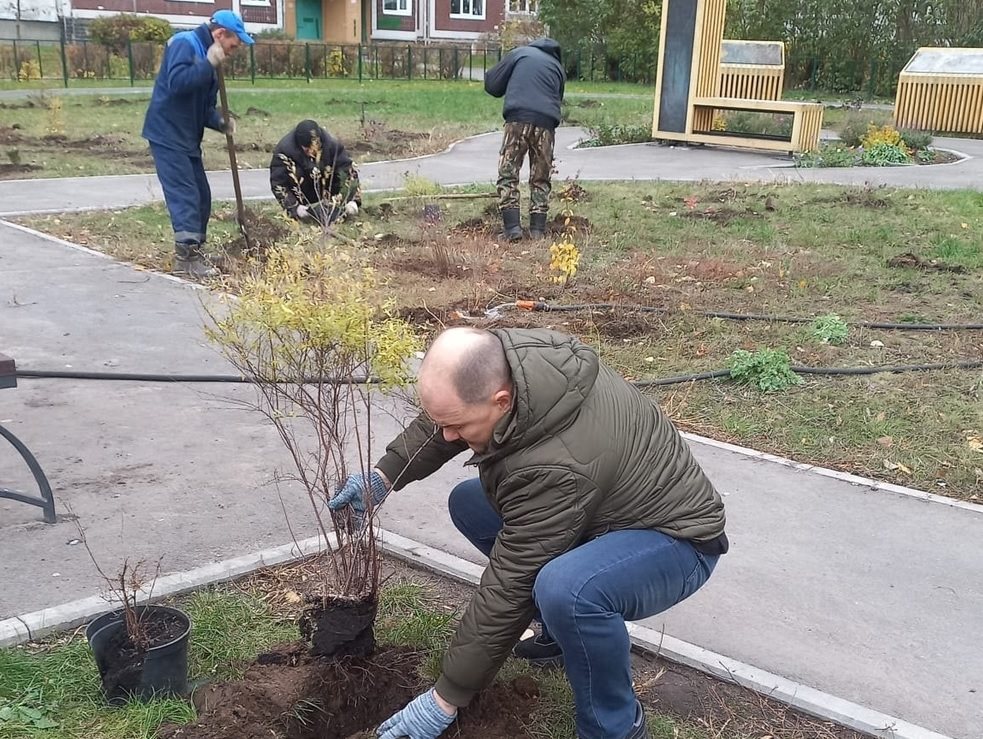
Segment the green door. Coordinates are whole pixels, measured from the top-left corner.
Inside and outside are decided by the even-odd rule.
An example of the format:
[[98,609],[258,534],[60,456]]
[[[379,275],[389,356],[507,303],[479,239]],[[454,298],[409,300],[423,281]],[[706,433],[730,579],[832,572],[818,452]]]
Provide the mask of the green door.
[[296,9],[297,27],[296,40],[322,40],[322,15],[321,0],[297,0]]

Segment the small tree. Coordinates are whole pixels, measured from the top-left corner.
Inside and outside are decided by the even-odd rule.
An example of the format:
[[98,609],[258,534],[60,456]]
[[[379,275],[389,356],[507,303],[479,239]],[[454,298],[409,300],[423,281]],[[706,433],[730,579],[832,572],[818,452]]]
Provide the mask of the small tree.
[[[331,610],[338,600],[372,602],[372,617],[379,581],[379,567],[373,525],[373,502],[368,489],[363,491],[366,521],[355,521],[345,514],[325,513],[325,503],[351,472],[361,471],[367,478],[372,467],[371,416],[377,394],[406,386],[410,380],[408,360],[421,344],[409,323],[393,315],[390,305],[378,299],[378,285],[373,271],[349,252],[320,246],[314,231],[295,246],[273,250],[257,275],[243,278],[238,299],[230,300],[223,315],[212,312],[208,335],[240,373],[253,380],[259,395],[255,407],[271,421],[292,458],[293,472],[289,477],[301,484],[310,501],[312,513],[325,544],[329,568],[321,583],[319,610]],[[353,450],[356,462],[349,464],[348,456]],[[334,545],[328,535],[333,531],[336,537]]]

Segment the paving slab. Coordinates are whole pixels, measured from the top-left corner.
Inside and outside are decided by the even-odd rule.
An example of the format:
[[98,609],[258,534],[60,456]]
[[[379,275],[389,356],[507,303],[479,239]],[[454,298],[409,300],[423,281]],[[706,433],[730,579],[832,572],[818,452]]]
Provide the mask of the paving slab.
[[[983,661],[977,638],[983,629],[982,507],[951,505],[852,483],[694,439],[692,449],[725,496],[733,547],[705,589],[661,618],[646,620],[647,627],[958,739],[978,739],[983,721]],[[259,415],[235,404],[253,397],[248,386],[26,379],[0,396],[0,420],[31,446],[51,479],[62,521],[43,525],[35,508],[0,500],[0,560],[5,563],[0,619],[98,593],[102,585],[78,539],[66,506],[83,521],[90,544],[109,572],[124,558],[162,560],[164,573],[182,571],[311,535],[309,503],[297,489],[273,483],[274,472],[289,462],[276,436]],[[22,368],[228,374],[232,369],[205,341],[201,325],[209,294],[186,283],[119,264],[100,255],[0,224],[0,351],[13,356]],[[391,531],[480,563],[446,516],[446,494],[466,473],[457,460],[427,480],[394,495],[383,510],[382,524]],[[410,410],[392,405],[372,421],[380,441],[386,441]],[[0,447],[0,480],[27,487],[29,480],[12,453]]]

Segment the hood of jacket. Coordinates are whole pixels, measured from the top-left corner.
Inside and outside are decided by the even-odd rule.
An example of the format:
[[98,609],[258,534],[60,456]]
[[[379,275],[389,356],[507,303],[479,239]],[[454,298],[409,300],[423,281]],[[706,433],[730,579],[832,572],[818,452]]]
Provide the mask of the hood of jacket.
[[528,46],[539,49],[551,55],[558,61],[562,62],[562,52],[559,43],[553,39],[546,37],[535,40],[528,45]]
[[490,450],[478,459],[483,462],[509,453],[515,449],[530,446],[545,436],[552,435],[566,427],[574,418],[593,387],[598,375],[599,361],[595,352],[571,336],[539,329],[492,330],[502,343],[512,375],[514,400],[512,412],[496,425]]

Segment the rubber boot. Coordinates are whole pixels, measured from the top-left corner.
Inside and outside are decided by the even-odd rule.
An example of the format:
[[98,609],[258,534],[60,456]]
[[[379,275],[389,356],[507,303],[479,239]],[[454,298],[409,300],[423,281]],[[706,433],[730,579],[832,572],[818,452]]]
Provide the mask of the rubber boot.
[[172,273],[186,276],[192,279],[198,280],[216,278],[220,271],[210,264],[205,257],[200,245],[176,243],[174,263],[172,269]]
[[513,242],[521,240],[523,236],[520,220],[520,210],[517,208],[509,208],[501,211],[503,222],[503,236],[508,240]]
[[531,239],[543,239],[546,235],[547,213],[530,213],[530,221],[529,234]]

